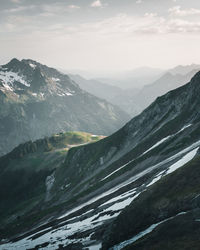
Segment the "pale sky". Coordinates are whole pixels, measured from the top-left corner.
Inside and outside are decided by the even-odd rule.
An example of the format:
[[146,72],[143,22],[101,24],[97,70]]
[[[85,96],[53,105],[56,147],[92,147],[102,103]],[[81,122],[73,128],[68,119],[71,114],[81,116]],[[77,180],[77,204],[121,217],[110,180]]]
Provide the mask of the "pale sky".
[[1,53],[0,64],[6,63],[14,57],[21,59],[26,58],[30,58],[54,67],[66,69],[78,69],[92,71],[111,71],[128,70],[143,66],[147,66],[161,68],[170,68],[180,64],[200,63],[200,0],[194,0],[86,0],[0,0],[0,47]]

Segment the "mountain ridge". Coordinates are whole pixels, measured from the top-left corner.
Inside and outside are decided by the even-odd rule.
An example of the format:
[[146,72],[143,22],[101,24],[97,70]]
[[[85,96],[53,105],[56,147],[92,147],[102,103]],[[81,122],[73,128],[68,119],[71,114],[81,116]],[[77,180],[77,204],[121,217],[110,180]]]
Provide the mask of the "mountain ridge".
[[[2,245],[9,247],[22,247],[25,241],[31,248],[47,246],[56,248],[63,247],[76,247],[82,249],[96,245],[100,248],[108,249],[117,246],[128,240],[149,228],[152,237],[158,231],[150,230],[152,225],[159,230],[168,228],[169,223],[180,221],[181,225],[188,221],[191,226],[198,223],[191,222],[192,214],[178,214],[188,211],[184,208],[192,208],[191,213],[200,208],[196,200],[190,201],[197,196],[200,184],[197,177],[194,182],[190,184],[195,175],[199,176],[200,120],[199,106],[200,102],[199,94],[200,90],[200,72],[198,72],[189,83],[169,92],[155,100],[150,106],[112,135],[95,143],[70,149],[65,157],[53,174],[54,181],[49,194],[48,202],[42,199],[40,208],[34,206],[31,214],[23,214],[18,221],[14,220],[1,229],[2,235],[12,241]],[[179,191],[185,186],[186,192],[176,194],[170,190],[178,188],[178,184],[172,189],[166,189],[171,186],[174,180],[180,183]],[[190,176],[188,186],[184,185],[187,175],[193,165],[195,170]],[[130,248],[132,243],[135,248],[142,241],[129,242]],[[149,245],[153,244],[144,233],[143,237]],[[131,227],[127,229],[128,218],[133,220]],[[146,204],[153,198],[150,211]],[[136,219],[131,213],[132,210],[138,215]],[[163,192],[170,197],[162,199]],[[44,189],[43,194],[45,194],[45,183],[41,181]],[[190,189],[194,183],[195,191]],[[12,240],[11,233],[16,236]],[[152,195],[152,190],[158,190]],[[47,240],[49,235],[53,240]],[[137,228],[133,227],[135,221]],[[129,247],[127,244],[121,248]],[[66,185],[66,190],[61,188]],[[178,232],[185,234],[180,229]],[[160,235],[165,238],[165,233]],[[180,205],[184,205],[182,211]],[[176,199],[174,204],[172,198]],[[46,174],[46,178],[51,175]],[[34,221],[34,229],[32,224]]]
[[107,135],[112,133],[124,124],[129,119],[128,115],[117,107],[107,102],[88,93],[80,88],[70,77],[59,72],[55,69],[46,66],[31,60],[21,60],[13,59],[7,64],[0,67],[0,103],[2,108],[0,112],[1,129],[0,152],[1,155],[9,151],[20,143],[31,139],[34,140],[44,136],[50,136],[51,134],[69,130],[79,130],[96,134],[102,134]]

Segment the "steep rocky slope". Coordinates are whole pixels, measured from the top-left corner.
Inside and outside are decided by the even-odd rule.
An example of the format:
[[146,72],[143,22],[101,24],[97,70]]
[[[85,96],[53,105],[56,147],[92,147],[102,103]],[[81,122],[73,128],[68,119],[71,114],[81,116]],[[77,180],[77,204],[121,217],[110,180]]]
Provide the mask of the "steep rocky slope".
[[83,131],[98,134],[102,134],[107,135],[112,133],[121,127],[130,117],[118,108],[101,99],[97,98],[86,92],[80,89],[78,85],[67,76],[54,69],[30,60],[21,60],[14,59],[7,64],[0,67],[0,155],[4,154],[19,144],[28,140],[33,140],[56,133],[69,130]]
[[[95,142],[103,138],[102,136],[90,135],[92,134],[81,132],[66,132],[64,133],[56,134],[51,137],[47,137],[33,142],[31,141],[21,144],[8,154],[0,158],[0,165],[1,169],[0,180],[0,200],[2,200],[0,207],[0,215],[1,213],[0,221],[2,225],[22,216],[24,214],[29,213],[33,209],[38,209],[45,199],[47,203],[51,198],[50,191],[54,181],[54,174],[55,172],[65,160],[66,154],[70,148],[81,145]],[[67,186],[63,184],[62,189],[63,190],[67,188]]]
[[[170,247],[176,249],[182,249],[178,239],[185,238],[195,250],[199,247],[196,234],[192,234],[193,229],[199,230],[198,221],[198,200],[200,184],[199,177],[200,117],[199,107],[200,103],[200,71],[192,79],[189,83],[160,97],[138,116],[134,118],[116,133],[96,143],[70,149],[64,161],[55,171],[54,176],[55,180],[50,191],[48,202],[43,199],[39,208],[35,207],[31,213],[25,213],[20,218],[11,220],[9,224],[5,224],[1,231],[1,238],[12,240],[9,242],[1,241],[2,245],[10,249],[40,248],[45,246],[52,249],[76,247],[78,249],[95,249],[105,248],[122,249],[126,247],[133,249],[145,249],[146,244],[151,249],[162,249],[164,242],[168,242],[171,236],[167,229],[173,228],[174,236],[174,242],[169,242]],[[182,226],[188,223],[190,230],[182,230]],[[64,184],[67,188],[62,190]],[[175,229],[173,225],[178,225]]]
[[200,196],[199,191],[200,183],[199,179],[200,175],[200,158],[199,151],[197,156],[183,167],[175,172],[155,183],[143,193],[123,211],[104,235],[104,245],[103,249],[108,249],[113,246],[113,249],[129,249],[133,250],[137,249],[148,249],[152,250],[159,249],[191,249],[198,250],[200,246],[199,240],[200,224]]

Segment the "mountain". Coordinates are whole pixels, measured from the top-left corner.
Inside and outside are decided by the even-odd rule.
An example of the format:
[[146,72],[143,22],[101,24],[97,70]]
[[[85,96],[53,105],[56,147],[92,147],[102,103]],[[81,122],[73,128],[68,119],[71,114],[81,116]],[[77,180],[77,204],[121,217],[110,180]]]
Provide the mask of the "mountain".
[[141,250],[146,249],[150,250],[159,249],[175,249],[179,250],[184,249],[191,249],[198,250],[200,246],[199,240],[200,226],[199,222],[200,216],[199,183],[200,171],[199,167],[200,163],[199,149],[196,156],[196,157],[187,163],[184,167],[165,177],[150,187],[125,209],[107,231],[108,237],[105,237],[104,245],[103,249],[110,249],[110,247],[115,245],[114,249]]
[[[31,164],[35,158],[30,150],[17,159],[13,157],[13,153],[0,158],[1,176],[1,191],[4,196],[1,198],[2,204],[9,204],[2,211],[0,235],[3,249],[38,249],[47,247],[51,249],[108,249],[192,249],[197,250],[200,246],[199,240],[200,224],[200,203],[199,199],[200,175],[200,114],[199,110],[200,100],[200,71],[188,83],[158,98],[146,109],[139,115],[135,117],[117,132],[95,143],[71,148],[66,155],[65,160],[57,161],[56,167],[48,172],[49,168],[39,164],[41,172],[38,178],[29,178],[21,174],[14,176],[9,181],[7,171],[22,168],[24,162],[28,172],[28,157]],[[16,199],[19,195],[23,195],[24,185],[29,192],[14,206],[12,198],[5,195],[7,188],[14,185],[18,184],[15,195]],[[29,187],[29,180],[36,181],[36,185],[31,182]],[[50,162],[55,158],[48,157]],[[48,163],[46,157],[44,162]]]
[[62,72],[67,74],[68,75],[74,75],[72,76],[78,75],[88,80],[96,81],[101,83],[105,83],[107,85],[111,85],[117,87],[121,89],[134,88],[140,88],[147,84],[149,84],[155,81],[156,80],[164,74],[165,70],[157,68],[154,68],[145,66],[129,70],[101,70],[97,71],[93,70],[92,72],[90,71],[70,69],[71,70],[62,69],[58,69]]
[[136,106],[137,108],[140,112],[143,110],[154,101],[157,97],[162,95],[166,93],[171,90],[175,89],[185,84],[190,81],[193,76],[199,71],[197,70],[193,70],[186,74],[175,74],[175,75],[169,72],[165,73],[163,76],[153,83],[145,86],[142,90],[133,97],[132,98],[132,107]]
[[118,87],[125,90],[128,89],[137,88],[135,89],[141,88],[145,85],[149,84],[160,78],[165,71],[161,69],[146,67],[140,67],[135,69],[127,71],[121,72],[116,72],[113,76],[107,77],[102,77],[94,78],[97,80],[104,83]]
[[196,64],[193,64],[189,65],[179,65],[174,68],[168,70],[168,72],[174,75],[181,74],[181,75],[185,75],[192,71],[198,70],[200,69],[200,65]]
[[119,88],[114,86],[103,83],[94,79],[90,79],[90,80],[85,79],[79,75],[71,75],[70,73],[69,77],[79,85],[81,89],[82,89],[98,97],[106,100],[110,102],[111,102],[113,98],[117,95],[119,95],[123,92],[122,89]]
[[102,134],[107,135],[112,133],[121,127],[130,117],[118,108],[105,101],[94,96],[81,89],[75,82],[70,79],[68,75],[63,74],[56,70],[31,60],[21,60],[13,59],[8,64],[0,66],[0,103],[1,107],[0,112],[0,155],[4,154],[8,152],[20,143],[30,140],[35,140],[45,136],[49,136],[54,133],[71,130],[90,132],[96,134]]
[[118,87],[104,83],[101,82],[94,79],[87,80],[82,77],[78,75],[69,75],[71,79],[77,83],[84,90],[98,97],[106,100],[114,105],[116,105],[126,112],[132,116],[133,116],[137,115],[140,111],[139,107],[137,111],[137,109],[136,105],[133,105],[132,101],[133,97],[139,93],[139,89],[134,88],[130,89],[122,89]]
[[[137,115],[141,112],[153,102],[157,97],[162,95],[185,84],[190,81],[193,76],[197,73],[200,68],[198,65],[193,64],[188,66],[178,66],[172,69],[165,73],[155,81],[152,83],[144,86],[144,87],[139,89],[135,88],[127,88],[126,90],[125,83],[127,78],[124,75],[124,84],[125,84],[123,88],[116,87],[111,83],[109,84],[103,83],[94,79],[87,80],[77,75],[70,75],[71,78],[83,89],[94,95],[104,99],[108,101],[114,105],[116,105],[133,117]],[[145,68],[138,69],[134,71],[137,76],[142,76],[143,70],[147,75],[151,73],[151,69]],[[134,80],[132,78],[131,82],[135,84]],[[151,79],[151,77],[148,78]]]
[[[11,220],[9,219],[10,213],[19,212],[20,214],[27,213],[26,209],[29,209],[37,203],[40,204],[44,197],[43,194],[45,190],[43,186],[46,178],[46,185],[50,192],[51,183],[53,180],[53,174],[62,162],[64,162],[67,151],[73,147],[97,141],[103,138],[102,136],[93,135],[83,132],[66,132],[53,135],[53,136],[38,140],[34,142],[31,141],[21,144],[7,155],[2,157],[0,161],[1,170],[2,170],[0,177],[0,185],[1,189],[0,194],[1,200],[5,201],[0,203],[1,221]],[[45,200],[48,201],[49,197],[48,191],[45,195]],[[24,204],[25,211],[21,205]],[[67,187],[63,186],[63,190]],[[26,207],[27,203],[29,207]]]

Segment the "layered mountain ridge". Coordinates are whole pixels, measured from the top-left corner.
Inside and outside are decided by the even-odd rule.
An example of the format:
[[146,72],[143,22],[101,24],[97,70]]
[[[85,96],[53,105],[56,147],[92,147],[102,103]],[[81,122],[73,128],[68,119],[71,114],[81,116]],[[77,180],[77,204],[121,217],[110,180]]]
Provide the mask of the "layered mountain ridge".
[[[73,80],[78,83],[81,88],[96,96],[102,98],[119,107],[123,110],[128,113],[133,117],[137,115],[141,112],[147,107],[159,96],[166,94],[167,92],[182,86],[191,80],[191,78],[200,70],[200,66],[195,64],[184,66],[180,65],[176,67],[165,72],[155,80],[150,83],[139,88],[135,88],[130,86],[129,88],[123,88],[123,82],[120,87],[113,86],[94,79],[87,80],[78,75],[69,75]],[[132,86],[134,86],[134,79],[132,79]]]
[[[199,248],[199,240],[191,230],[195,227],[198,233],[200,229],[199,221],[200,217],[199,196],[199,159],[200,137],[200,114],[199,110],[200,100],[199,96],[200,88],[200,72],[198,72],[189,83],[160,97],[138,116],[134,118],[118,131],[112,135],[95,143],[70,149],[65,158],[55,163],[57,167],[49,172],[44,172],[40,181],[41,197],[29,206],[25,205],[23,211],[19,207],[6,218],[2,222],[1,234],[3,238],[1,242],[3,247],[13,249],[17,247],[21,249],[47,247],[51,249],[58,249],[64,247],[68,249],[123,249],[145,249],[145,245],[152,249],[160,249],[166,245],[164,249],[183,249],[184,245],[196,250]],[[8,155],[0,159],[2,169],[5,175],[7,170],[5,166],[9,163],[11,168],[15,163]],[[169,227],[174,233],[174,241],[167,245],[170,236],[168,232]],[[182,225],[189,225],[190,230],[183,230]],[[49,165],[54,166],[54,161],[51,157]],[[24,156],[18,162],[18,167],[22,164]],[[31,152],[26,155],[26,159],[32,156]],[[41,170],[45,171],[46,167],[44,165]],[[181,239],[184,244],[179,244]],[[33,192],[31,197],[35,197]],[[2,186],[2,190],[6,187]]]
[[1,132],[0,149],[0,155],[6,153],[19,144],[28,140],[33,140],[56,133],[70,130],[90,132],[96,134],[100,134],[107,135],[112,133],[121,127],[130,117],[118,108],[105,101],[90,94],[79,88],[77,84],[67,76],[54,69],[41,64],[32,60],[21,60],[13,59],[7,64],[0,67],[0,102],[1,106],[0,115],[0,128]]

